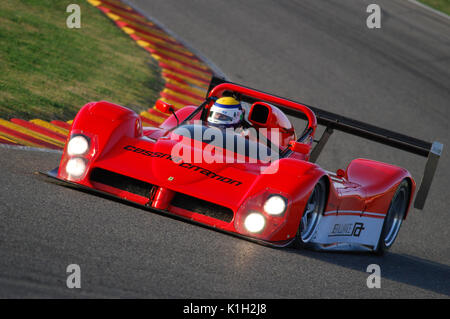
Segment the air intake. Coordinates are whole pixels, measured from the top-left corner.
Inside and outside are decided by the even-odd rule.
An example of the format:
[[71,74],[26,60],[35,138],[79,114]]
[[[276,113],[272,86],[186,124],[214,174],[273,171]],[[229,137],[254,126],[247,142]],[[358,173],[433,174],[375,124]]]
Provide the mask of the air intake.
[[230,222],[233,220],[234,214],[232,210],[226,207],[222,206],[206,201],[180,193],[177,193],[172,200],[171,205],[180,208],[193,212],[217,219],[226,222]]
[[138,195],[149,198],[151,190],[153,189],[154,185],[145,182],[123,175],[99,168],[94,168],[91,173],[90,180],[132,193]]

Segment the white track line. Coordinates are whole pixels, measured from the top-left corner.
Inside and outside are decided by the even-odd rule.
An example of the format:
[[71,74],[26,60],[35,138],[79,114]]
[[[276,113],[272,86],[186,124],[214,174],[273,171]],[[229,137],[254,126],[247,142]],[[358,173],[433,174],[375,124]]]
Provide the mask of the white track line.
[[19,145],[1,144],[0,142],[0,148],[10,149],[17,150],[34,151],[50,153],[61,154],[64,152],[61,150],[49,149],[45,148],[41,148],[33,147]]
[[431,7],[416,0],[408,0],[409,2],[421,7],[438,15],[444,18],[449,19],[450,19],[450,16],[445,13],[442,12]]

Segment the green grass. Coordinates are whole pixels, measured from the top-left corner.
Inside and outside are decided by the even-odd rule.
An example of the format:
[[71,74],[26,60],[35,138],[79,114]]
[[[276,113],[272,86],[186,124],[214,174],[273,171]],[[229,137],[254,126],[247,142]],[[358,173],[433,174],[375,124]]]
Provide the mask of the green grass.
[[441,11],[449,15],[450,15],[450,0],[419,0],[423,3],[431,7]]
[[[163,86],[157,66],[148,53],[140,47],[99,10],[83,0],[0,0],[0,118],[20,117],[24,119],[39,118],[49,120],[57,119],[64,120],[72,119],[80,107],[90,101],[107,100],[139,111],[152,106]],[[70,13],[66,13],[66,7],[73,2],[81,6],[81,29],[69,29],[66,25],[66,20]]]

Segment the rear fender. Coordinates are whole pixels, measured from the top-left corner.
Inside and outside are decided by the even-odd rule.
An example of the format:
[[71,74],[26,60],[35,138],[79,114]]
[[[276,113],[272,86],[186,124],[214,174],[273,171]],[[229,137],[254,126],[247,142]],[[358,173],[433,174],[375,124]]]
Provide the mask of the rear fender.
[[411,175],[406,169],[393,165],[366,159],[354,159],[348,166],[346,170],[346,175],[349,181],[361,185],[366,194],[365,211],[370,212],[386,213],[388,210],[393,195],[394,195],[399,184],[405,179],[409,181],[411,189],[411,195],[409,201],[408,209],[405,215],[405,218],[410,209],[416,185],[414,180]]

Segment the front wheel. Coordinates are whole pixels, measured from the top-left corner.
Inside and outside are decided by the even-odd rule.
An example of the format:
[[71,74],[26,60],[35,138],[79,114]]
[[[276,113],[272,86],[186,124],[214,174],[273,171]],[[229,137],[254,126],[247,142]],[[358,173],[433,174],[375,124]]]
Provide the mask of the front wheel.
[[313,237],[316,231],[319,224],[321,218],[325,209],[327,197],[327,189],[325,180],[321,179],[315,186],[311,194],[305,207],[296,236],[293,242],[293,246],[297,248],[302,248],[306,246],[310,241]]
[[397,236],[408,207],[409,202],[411,193],[410,186],[407,180],[405,178],[399,185],[396,192],[392,198],[388,211],[385,218],[379,240],[378,245],[375,251],[376,254],[381,255],[392,246]]

